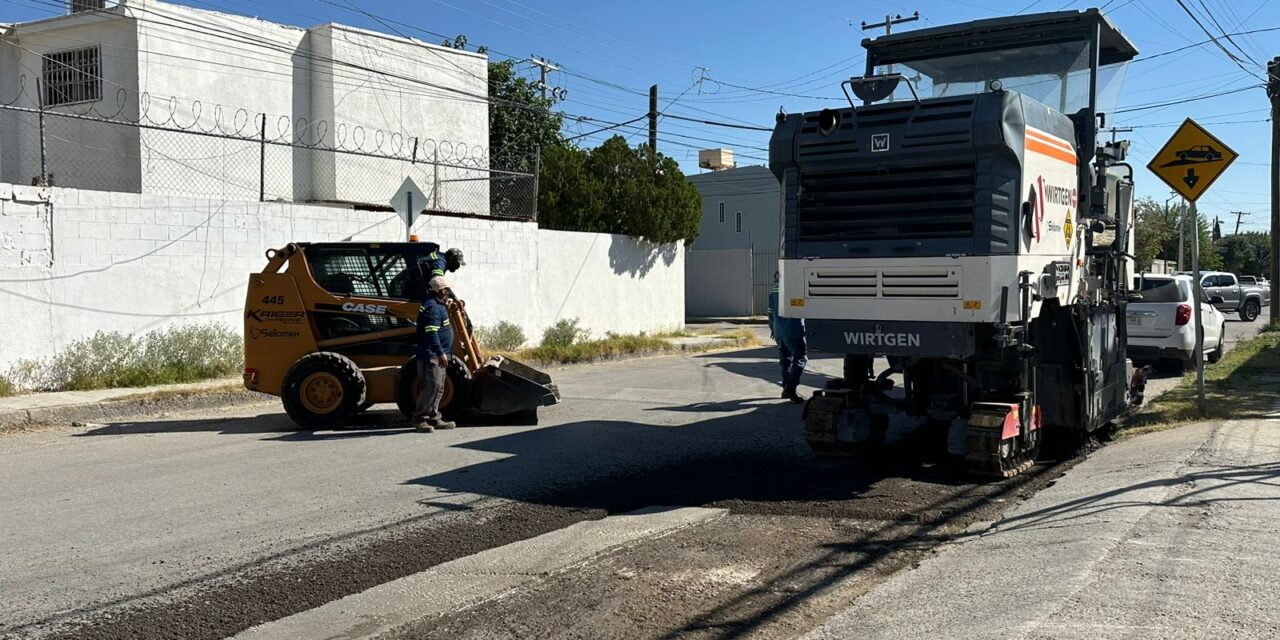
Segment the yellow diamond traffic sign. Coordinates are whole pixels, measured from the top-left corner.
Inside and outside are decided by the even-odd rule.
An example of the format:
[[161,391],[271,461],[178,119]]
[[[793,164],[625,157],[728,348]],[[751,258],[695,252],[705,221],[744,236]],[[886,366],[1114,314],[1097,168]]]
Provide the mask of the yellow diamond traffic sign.
[[1174,190],[1190,201],[1196,201],[1237,158],[1238,154],[1195,122],[1188,118],[1146,167]]

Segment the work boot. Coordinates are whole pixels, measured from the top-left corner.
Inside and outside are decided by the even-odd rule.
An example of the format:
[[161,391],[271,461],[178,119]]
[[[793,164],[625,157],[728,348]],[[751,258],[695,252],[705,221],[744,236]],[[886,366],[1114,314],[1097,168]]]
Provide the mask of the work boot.
[[800,404],[806,401],[794,390],[785,396],[791,403],[796,404]]
[[435,431],[435,427],[431,424],[423,422],[413,425],[414,430],[420,433],[431,433]]
[[446,430],[453,429],[457,426],[455,422],[448,421],[444,420],[440,420],[433,424],[434,428],[440,430]]

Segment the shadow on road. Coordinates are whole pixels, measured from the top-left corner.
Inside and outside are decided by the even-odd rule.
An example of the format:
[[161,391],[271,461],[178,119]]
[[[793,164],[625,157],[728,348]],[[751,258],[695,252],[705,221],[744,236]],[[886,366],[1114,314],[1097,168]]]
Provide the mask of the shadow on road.
[[122,421],[75,434],[75,437],[132,435],[166,433],[214,432],[227,435],[261,434],[280,433],[287,434],[279,440],[309,440],[391,434],[404,431],[405,421],[396,411],[369,411],[356,416],[351,423],[342,429],[330,431],[300,431],[297,425],[284,413],[265,413],[260,415],[197,420],[186,419],[167,420]]
[[[777,346],[769,346],[740,351],[726,352],[696,356],[693,360],[701,362],[705,367],[714,367],[740,376],[780,383],[781,376]],[[832,376],[817,372],[810,365],[801,380],[801,384],[822,389]],[[815,354],[810,354],[810,364],[816,360]]]
[[[969,482],[939,465],[902,457],[858,464],[847,461],[824,461],[813,458],[804,442],[799,407],[777,399],[757,398],[718,403],[700,403],[648,409],[653,412],[705,413],[709,416],[693,423],[672,426],[615,420],[588,420],[495,436],[461,444],[457,447],[505,456],[501,459],[407,480],[407,483],[562,507],[596,509],[617,513],[654,505],[674,506],[723,505],[745,512],[830,514],[881,519],[915,518],[914,503],[929,493],[928,487],[948,487]],[[888,478],[903,478],[923,484],[924,489],[909,496],[897,496],[891,491],[868,497],[868,489]]]
[[[1192,472],[1117,488],[1072,500],[1003,520],[994,533],[998,534],[1018,530],[1060,526],[1069,521],[1114,510],[1138,507],[1181,508],[1199,509],[1217,502],[1258,501],[1280,500],[1280,496],[1273,495],[1254,497],[1216,498],[1212,496],[1214,492],[1242,484],[1256,484],[1280,489],[1280,461],[1254,465],[1215,467],[1209,470]],[[1193,490],[1162,501],[1116,499],[1134,492],[1157,487],[1173,487],[1182,485],[1198,487]]]

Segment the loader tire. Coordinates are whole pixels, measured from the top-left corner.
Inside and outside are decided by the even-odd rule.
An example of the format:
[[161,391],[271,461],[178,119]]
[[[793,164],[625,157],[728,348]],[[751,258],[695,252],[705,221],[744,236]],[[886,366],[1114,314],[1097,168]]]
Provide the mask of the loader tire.
[[306,355],[298,359],[286,375],[281,393],[282,403],[287,414],[303,429],[318,429],[341,425],[357,413],[366,400],[366,381],[359,367],[347,357],[334,352],[318,352]]
[[[445,387],[440,404],[440,410],[445,419],[452,420],[465,416],[470,407],[470,379],[463,368],[457,361],[452,360],[446,372]],[[403,416],[411,420],[415,411],[419,389],[416,356],[404,364],[397,375],[396,390],[396,403]]]

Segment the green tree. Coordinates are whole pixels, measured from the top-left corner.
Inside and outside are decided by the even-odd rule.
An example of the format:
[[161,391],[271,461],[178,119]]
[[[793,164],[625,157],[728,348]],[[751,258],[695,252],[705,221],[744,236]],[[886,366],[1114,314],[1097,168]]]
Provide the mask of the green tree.
[[544,228],[593,232],[603,232],[608,230],[602,216],[605,204],[603,185],[591,172],[589,152],[577,148],[566,146],[553,146],[542,149],[542,171],[539,183],[538,201],[539,225]]
[[695,187],[688,182],[675,160],[651,152],[646,145],[632,148],[622,136],[613,136],[595,149],[587,151],[569,147],[544,149],[544,163],[539,196],[539,221],[541,226],[554,229],[616,233],[642,237],[657,243],[668,243],[680,240],[690,242],[697,237],[701,212],[701,198]]
[[[1152,260],[1157,258],[1176,262],[1178,258],[1179,230],[1179,220],[1182,215],[1181,205],[1166,205],[1149,198],[1139,198],[1134,205],[1136,216],[1135,254],[1140,269],[1148,268]],[[1222,268],[1223,260],[1212,239],[1211,223],[1199,214],[1196,226],[1200,232],[1201,270],[1217,270]],[[1191,270],[1192,239],[1189,233],[1184,239],[1182,270]]]
[[[1134,202],[1135,220],[1134,240],[1137,268],[1141,271],[1149,270],[1155,258],[1176,260],[1176,230],[1177,214],[1150,198],[1140,198]],[[1175,245],[1173,254],[1168,253],[1169,238],[1174,238]]]
[[[1200,265],[1200,270],[1221,270],[1223,266],[1223,258],[1216,248],[1212,239],[1211,222],[1202,215],[1198,215],[1196,220],[1199,233]],[[1192,269],[1191,259],[1192,255],[1190,241],[1191,239],[1189,235],[1186,240],[1184,270]]]
[[1218,243],[1223,262],[1222,269],[1237,274],[1252,275],[1267,275],[1270,269],[1270,234],[1262,232],[1248,232],[1241,234],[1224,236]]
[[489,134],[491,163],[501,158],[508,168],[525,168],[511,163],[534,158],[538,149],[565,145],[561,132],[563,114],[554,110],[556,103],[555,97],[542,98],[540,89],[527,79],[516,74],[514,60],[489,63],[488,94],[491,103],[489,110]]

